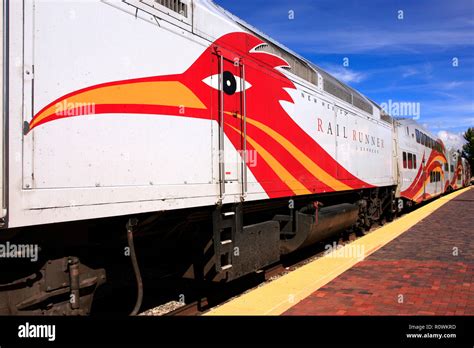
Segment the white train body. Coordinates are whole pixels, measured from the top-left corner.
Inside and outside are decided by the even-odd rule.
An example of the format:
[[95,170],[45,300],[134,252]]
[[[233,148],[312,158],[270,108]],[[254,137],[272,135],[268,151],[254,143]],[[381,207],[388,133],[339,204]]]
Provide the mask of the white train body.
[[[177,289],[176,277],[208,282],[230,281],[277,263],[281,256],[330,239],[344,231],[363,231],[392,218],[406,205],[415,204],[469,184],[469,164],[455,151],[446,152],[443,145],[413,120],[394,120],[373,102],[208,0],[77,0],[59,1],[37,0],[2,1],[2,46],[0,148],[2,159],[0,171],[0,246],[30,244],[37,254],[28,262],[23,262],[28,253],[16,252],[5,261],[0,277],[0,315],[84,315],[104,306],[92,307],[95,290],[104,284],[98,303],[111,301],[115,312],[118,289],[129,291],[134,278],[137,284],[137,300],[132,314],[138,313],[143,301],[144,285],[170,281],[169,289]],[[125,232],[128,246],[123,253]],[[140,267],[146,267],[142,282]]]
[[[4,217],[10,227],[16,227],[184,208],[324,192],[396,185],[392,124],[381,119],[379,108],[355,92],[343,86],[372,112],[367,112],[326,92],[323,87],[330,77],[313,67],[311,73],[317,84],[305,80],[283,66],[272,67],[259,59],[277,59],[272,54],[248,50],[244,41],[240,47],[238,39],[260,41],[252,32],[210,1],[179,1],[181,14],[152,0],[56,1],[26,0],[9,2],[7,106],[8,133],[2,133],[8,142],[5,153]],[[218,75],[222,55],[225,69],[234,60],[235,76],[245,69],[249,85],[239,82],[246,90],[225,104],[238,110],[223,110],[226,118],[231,111],[247,123],[238,130],[242,136],[246,126],[247,165],[243,167],[241,154],[244,149],[228,138],[235,127],[224,130],[223,144],[220,144],[220,121]],[[281,113],[294,129],[302,129],[311,145],[296,144],[301,138],[298,132],[286,136],[270,121],[274,113]],[[196,81],[176,82],[200,60],[207,59],[209,70],[193,76]],[[235,47],[228,47],[217,55],[209,53],[220,39],[234,35]],[[282,80],[282,87],[260,86],[259,73],[270,75]],[[259,97],[275,98],[267,115],[255,115],[267,101]],[[113,87],[115,82],[145,79],[142,85]],[[141,110],[137,105],[157,106],[157,111]],[[222,148],[225,164],[221,169],[219,158]],[[199,116],[191,115],[190,109],[200,109]],[[321,153],[307,154],[319,145]],[[299,64],[306,64],[301,58],[294,56]],[[161,77],[161,81],[153,84],[153,77]],[[209,100],[203,101],[202,93],[207,93]],[[199,92],[190,87],[195,82]],[[279,183],[272,187],[275,176]],[[313,158],[322,155],[320,162]]]

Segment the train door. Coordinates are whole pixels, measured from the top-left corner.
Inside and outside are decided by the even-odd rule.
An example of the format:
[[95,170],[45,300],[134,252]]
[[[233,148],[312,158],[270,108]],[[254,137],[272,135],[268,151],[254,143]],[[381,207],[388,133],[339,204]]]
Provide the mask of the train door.
[[225,194],[227,188],[233,193],[237,193],[233,187],[240,182],[241,186],[240,193],[244,196],[246,192],[246,168],[245,164],[246,132],[245,68],[241,59],[238,55],[230,51],[218,48],[212,56],[213,64],[212,63],[213,71],[210,78],[216,78],[218,87],[216,90],[217,97],[215,114],[218,120],[218,151],[219,167],[218,171],[220,192],[221,200]]
[[399,154],[399,150],[398,137],[396,133],[396,128],[394,127],[392,134],[392,141],[393,145],[392,156],[393,169],[392,174],[393,176],[396,180],[397,189],[396,190],[396,196],[397,198],[400,194],[402,182],[401,173],[401,168],[400,163],[398,159],[401,154]]
[[430,175],[426,170],[426,162],[424,157],[423,157],[421,165],[422,167],[423,185],[423,193],[422,200],[424,200],[427,192],[427,181],[430,177]]

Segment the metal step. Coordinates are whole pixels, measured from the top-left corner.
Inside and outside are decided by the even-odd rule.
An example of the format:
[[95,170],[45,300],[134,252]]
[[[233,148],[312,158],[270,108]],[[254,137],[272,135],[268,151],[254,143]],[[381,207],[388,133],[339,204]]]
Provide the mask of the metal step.
[[242,229],[241,204],[237,204],[230,207],[226,207],[218,206],[213,214],[213,233],[215,265],[217,273],[225,272],[232,268],[232,262],[234,247],[236,233]]

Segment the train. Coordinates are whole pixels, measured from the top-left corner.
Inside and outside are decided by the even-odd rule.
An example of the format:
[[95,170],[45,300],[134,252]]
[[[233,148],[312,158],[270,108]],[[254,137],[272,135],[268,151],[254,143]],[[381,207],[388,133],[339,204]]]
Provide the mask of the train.
[[143,302],[143,285],[151,272],[158,279],[172,275],[207,282],[226,283],[262,270],[297,250],[326,240],[345,230],[367,230],[374,224],[392,220],[399,212],[470,184],[471,169],[460,151],[446,149],[443,142],[413,119],[394,119],[382,107],[312,63],[209,0],[108,0],[82,1],[4,0],[2,4],[1,140],[0,251],[2,262],[0,280],[0,315],[87,315],[95,313],[97,301],[106,301],[110,293],[125,286],[135,315]]

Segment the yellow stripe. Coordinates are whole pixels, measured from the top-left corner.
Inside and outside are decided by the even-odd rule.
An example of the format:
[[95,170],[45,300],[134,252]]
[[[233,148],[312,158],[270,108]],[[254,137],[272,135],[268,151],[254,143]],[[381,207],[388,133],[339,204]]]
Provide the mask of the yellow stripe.
[[449,201],[470,189],[466,188],[441,198],[376,230],[337,250],[330,254],[315,260],[271,282],[266,284],[211,310],[203,315],[280,315],[314,292],[328,283],[361,261],[357,254],[354,250],[362,250],[364,259],[399,236],[435,211]]
[[[271,168],[283,182],[285,182],[295,194],[308,194],[312,193],[293,176],[287,171],[283,165],[282,165],[267,151],[252,138],[247,135],[247,140],[250,145],[255,148],[258,153],[263,159]],[[225,123],[232,129],[242,135],[241,131],[230,125],[231,124]]]
[[118,85],[99,87],[76,94],[61,100],[48,108],[34,118],[31,123],[30,128],[43,119],[57,112],[61,112],[65,114],[70,110],[76,108],[78,104],[88,105],[101,104],[124,104],[147,105],[178,106],[203,109],[206,107],[193,92],[180,82],[176,81],[156,81],[150,82],[127,83]]
[[[419,197],[423,195],[422,191],[424,191],[424,189],[425,185],[429,183],[430,179],[431,178],[427,177],[421,189],[413,196],[413,200],[416,201]],[[444,183],[445,176],[443,170],[440,168],[436,168],[431,171],[436,172],[440,172],[441,174],[441,183]],[[443,186],[442,189],[442,190],[435,194],[440,194],[443,192],[444,188]]]
[[432,160],[431,160],[429,165],[428,166],[432,163],[436,161],[440,162],[442,164],[446,163],[446,160],[440,155],[435,156]]
[[416,201],[417,201],[417,200],[424,192],[424,186],[426,183],[426,181],[425,181],[422,186],[420,190],[413,196],[413,200]]
[[[422,191],[424,190],[424,186],[427,184],[430,179],[431,178],[427,177],[420,190],[414,195],[412,199],[415,201],[423,194]],[[441,166],[446,162],[442,156],[438,155],[432,159],[429,164],[424,167],[429,167],[432,163],[436,161],[440,162]],[[442,169],[443,168],[436,168],[432,171],[440,171],[442,176],[442,182],[444,182],[444,173]]]
[[275,131],[271,128],[260,122],[247,117],[247,122],[255,126],[260,129],[279,143],[287,149],[290,154],[321,182],[337,191],[349,190],[353,189],[351,187],[336,179],[325,171],[313,161],[292,143],[282,135]]

